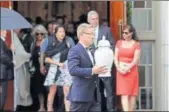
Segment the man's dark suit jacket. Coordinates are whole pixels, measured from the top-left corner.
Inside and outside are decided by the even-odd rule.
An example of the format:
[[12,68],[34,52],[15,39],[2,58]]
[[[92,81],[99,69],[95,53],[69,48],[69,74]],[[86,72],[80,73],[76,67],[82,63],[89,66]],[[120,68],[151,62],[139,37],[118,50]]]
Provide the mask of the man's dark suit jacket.
[[24,34],[26,35],[24,39],[22,40],[21,38],[20,40],[22,44],[26,51],[26,52],[30,53],[31,45],[33,41],[33,37],[29,34]]
[[12,53],[8,48],[6,45],[6,44],[0,37],[0,81],[5,81],[12,80],[14,78],[13,69],[12,54]]
[[[110,42],[111,48],[114,52],[115,44],[115,43],[113,35],[109,27],[103,26],[99,26],[99,28],[97,40],[97,45],[100,40],[101,40],[103,35],[107,38],[105,39],[108,40]],[[100,89],[102,102],[101,103],[102,107],[102,111],[108,110],[107,109],[106,104],[107,106],[106,102],[106,99],[104,95],[104,88],[106,88],[104,83],[106,83],[100,80],[100,86],[99,84]],[[112,81],[113,85],[109,85],[112,86],[113,92],[112,94],[111,92],[112,96],[114,92],[115,94],[115,81],[116,83],[115,78],[115,74],[112,74]],[[93,45],[93,51],[97,50],[96,49]]]
[[[73,78],[73,83],[68,96],[68,100],[75,102],[90,102],[95,101],[95,96],[94,96],[96,85],[98,81],[98,77],[96,75],[92,75],[92,69],[93,65],[87,52],[85,48],[79,43],[77,45],[70,49],[69,53],[68,54],[68,65],[69,71],[71,75]],[[99,93],[97,96],[97,100],[100,101],[100,98]],[[96,92],[98,93],[98,91]]]
[[103,26],[99,26],[98,36],[97,39],[97,44],[99,41],[100,39],[101,41],[103,34],[109,42],[110,42],[112,50],[113,48],[114,50],[115,43],[113,35],[109,27]]

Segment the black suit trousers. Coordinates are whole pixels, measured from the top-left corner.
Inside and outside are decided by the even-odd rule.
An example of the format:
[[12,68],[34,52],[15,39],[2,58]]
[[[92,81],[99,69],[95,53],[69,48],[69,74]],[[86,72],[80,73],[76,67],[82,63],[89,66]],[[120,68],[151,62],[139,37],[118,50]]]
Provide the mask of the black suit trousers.
[[1,88],[0,101],[0,109],[3,110],[6,102],[7,95],[8,85],[8,81],[2,81],[0,84]]
[[[115,97],[113,89],[113,82],[112,77],[101,77],[100,80],[101,81],[103,82],[103,85],[101,88],[101,86],[100,87],[100,91],[102,89],[104,92],[104,89],[105,89],[106,93],[106,106],[108,111],[114,111],[115,108],[114,107]],[[105,87],[103,88],[102,87],[103,87]]]

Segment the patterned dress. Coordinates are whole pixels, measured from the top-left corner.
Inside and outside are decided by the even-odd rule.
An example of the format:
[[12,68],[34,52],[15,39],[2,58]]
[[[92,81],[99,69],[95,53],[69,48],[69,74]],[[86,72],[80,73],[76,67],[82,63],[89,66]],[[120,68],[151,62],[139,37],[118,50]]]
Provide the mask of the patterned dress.
[[[72,77],[69,72],[68,68],[68,64],[67,60],[63,63],[65,64],[64,69],[60,68],[61,74],[59,75],[59,79],[63,79],[63,83],[64,81],[63,85],[70,86],[71,86],[72,82]],[[59,85],[59,82],[61,81],[56,81],[56,85]]]
[[[59,86],[64,86],[62,85],[70,86],[72,83],[72,79],[71,75],[70,75],[68,70],[67,61],[63,62],[65,63],[65,65],[64,69],[59,68],[58,70],[58,66],[53,64],[50,64],[50,65],[47,75],[44,85],[46,86],[55,85],[55,84]],[[52,57],[52,60],[59,62],[60,60],[60,53],[56,54],[56,55]]]
[[[59,75],[61,74],[57,74],[58,70],[59,70],[57,65],[53,64],[50,64],[50,65],[47,75],[44,85],[46,86],[55,85],[56,81],[59,80],[61,84],[63,81],[63,79],[59,79],[58,76]],[[52,57],[52,60],[55,61],[59,62],[60,60],[60,53],[57,54]]]

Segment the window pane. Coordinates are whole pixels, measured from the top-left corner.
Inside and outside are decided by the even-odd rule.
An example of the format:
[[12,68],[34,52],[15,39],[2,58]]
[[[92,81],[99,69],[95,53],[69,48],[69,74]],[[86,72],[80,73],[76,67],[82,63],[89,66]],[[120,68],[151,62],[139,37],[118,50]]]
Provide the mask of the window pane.
[[152,8],[152,1],[151,0],[147,0],[146,3],[146,8]]
[[153,79],[152,74],[152,66],[150,66],[146,68],[146,86],[148,87],[152,87],[152,77]]
[[134,8],[145,8],[145,1],[134,1]]
[[139,86],[141,87],[145,87],[145,66],[139,66]]
[[150,41],[141,41],[141,51],[140,64],[152,64],[152,42]]
[[149,9],[134,9],[133,7],[132,12],[131,21],[133,25],[134,27],[135,25],[136,30],[139,31],[148,31],[152,30],[152,22],[151,24],[152,20],[152,12],[151,11],[153,10]]
[[146,109],[146,97],[147,99],[146,94],[146,90],[145,89],[141,89],[141,109]]
[[150,88],[146,88],[148,89],[141,89],[141,109],[152,109],[152,89]]
[[147,15],[148,17],[148,30],[152,30],[152,10],[149,10],[147,14],[149,15]]
[[153,104],[152,99],[152,89],[151,88],[147,89],[146,93],[147,97],[146,103],[147,102],[146,108],[148,109],[152,109]]

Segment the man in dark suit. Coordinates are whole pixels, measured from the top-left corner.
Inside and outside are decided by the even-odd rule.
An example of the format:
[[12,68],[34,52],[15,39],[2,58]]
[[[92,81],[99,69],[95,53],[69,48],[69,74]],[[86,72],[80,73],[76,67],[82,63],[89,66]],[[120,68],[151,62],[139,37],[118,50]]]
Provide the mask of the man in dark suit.
[[5,103],[7,95],[8,80],[12,80],[13,78],[13,68],[12,53],[8,48],[5,42],[5,38],[7,33],[6,30],[0,30],[1,35],[0,42],[0,83],[1,95],[1,99],[0,103],[1,103],[0,109],[3,110],[4,108]]
[[[96,50],[98,42],[100,41],[98,40],[101,40],[104,35],[109,42],[110,42],[112,50],[113,48],[114,50],[114,41],[113,36],[109,27],[103,26],[99,26],[99,16],[97,12],[95,11],[89,11],[87,17],[88,15],[88,21],[90,25],[92,25],[95,30],[95,34],[93,49]],[[115,95],[114,97],[115,94],[114,89],[115,91],[114,87],[115,88],[114,84],[115,84],[113,78],[114,80],[113,75],[110,77],[101,77],[100,80],[100,85],[101,83],[100,89],[101,93],[105,94],[104,93],[104,89],[105,87],[106,95],[105,95],[107,98],[107,102],[106,106],[108,111],[112,111],[114,110],[114,106],[115,98],[114,100]],[[102,99],[102,110],[103,110],[105,102]]]
[[79,39],[79,43],[77,45],[70,49],[68,56],[68,66],[70,74],[73,76],[73,83],[69,93],[68,98],[71,102],[70,111],[74,112],[75,111],[101,111],[100,102],[99,92],[97,88],[98,86],[97,81],[98,83],[98,79],[97,74],[104,73],[108,70],[103,66],[102,67],[94,66],[94,60],[92,54],[88,48],[93,42],[94,36],[93,28],[88,24],[84,23],[78,26],[77,33]]
[[28,28],[24,29],[21,29],[19,34],[19,38],[22,44],[26,51],[26,52],[30,53],[30,48],[33,41],[33,38],[30,33],[31,31],[31,29],[26,29]]

